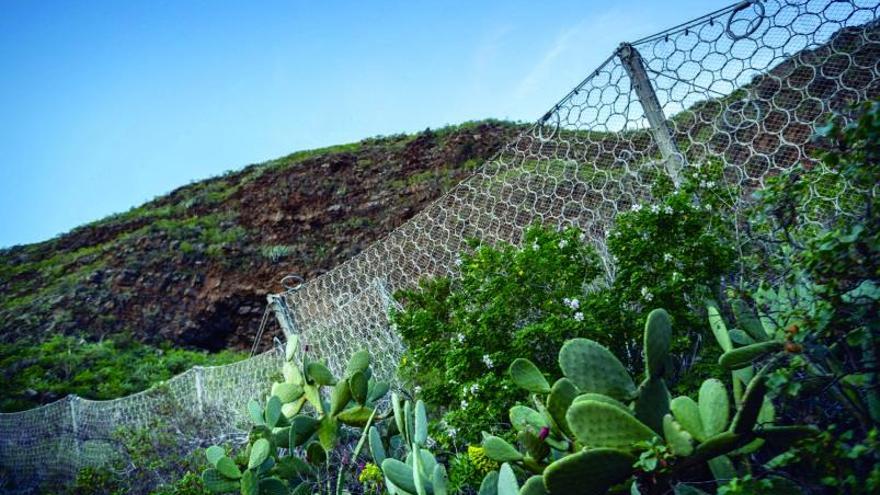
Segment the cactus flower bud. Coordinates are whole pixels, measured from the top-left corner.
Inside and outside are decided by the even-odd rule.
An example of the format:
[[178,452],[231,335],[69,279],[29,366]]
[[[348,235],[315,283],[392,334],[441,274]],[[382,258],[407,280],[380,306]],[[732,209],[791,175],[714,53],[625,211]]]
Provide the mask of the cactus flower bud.
[[541,441],[545,440],[549,434],[549,427],[543,426],[545,427],[542,427],[538,436]]

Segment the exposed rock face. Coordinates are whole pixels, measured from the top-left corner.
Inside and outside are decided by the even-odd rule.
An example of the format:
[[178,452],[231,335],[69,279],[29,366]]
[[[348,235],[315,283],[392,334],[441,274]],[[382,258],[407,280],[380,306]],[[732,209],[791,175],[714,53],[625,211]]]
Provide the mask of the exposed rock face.
[[142,341],[169,341],[208,349],[249,348],[258,328],[268,293],[282,290],[278,282],[284,274],[297,273],[309,280],[346,260],[414,215],[489,158],[520,130],[516,125],[494,122],[482,122],[415,135],[370,139],[355,144],[296,154],[229,174],[188,185],[130,211],[81,227],[46,242],[0,250],[0,340],[9,341],[25,338],[40,339],[51,333],[82,334],[96,338],[112,333],[129,332]]

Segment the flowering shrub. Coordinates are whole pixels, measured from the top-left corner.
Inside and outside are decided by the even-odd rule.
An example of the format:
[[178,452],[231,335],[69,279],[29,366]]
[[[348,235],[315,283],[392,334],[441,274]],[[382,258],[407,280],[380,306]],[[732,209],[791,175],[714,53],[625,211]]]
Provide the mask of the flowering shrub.
[[522,248],[507,244],[495,247],[474,245],[472,252],[461,255],[460,263],[461,278],[454,281],[444,278],[424,281],[418,289],[397,293],[397,298],[405,303],[405,309],[391,316],[409,349],[400,366],[401,376],[413,384],[418,396],[430,404],[444,408],[445,415],[440,425],[447,435],[435,435],[449,443],[478,441],[481,430],[492,431],[505,416],[508,408],[524,395],[509,384],[506,369],[514,359],[525,356],[549,370],[557,370],[556,351],[566,339],[589,334],[603,341],[602,327],[589,327],[581,307],[584,290],[602,273],[595,250],[582,242],[581,232],[573,228],[563,231],[533,227],[525,233]]

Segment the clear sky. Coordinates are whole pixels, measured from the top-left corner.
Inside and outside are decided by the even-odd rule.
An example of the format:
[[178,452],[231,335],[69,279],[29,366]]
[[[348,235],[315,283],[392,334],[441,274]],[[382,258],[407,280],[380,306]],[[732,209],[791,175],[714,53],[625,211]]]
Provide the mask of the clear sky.
[[186,183],[304,149],[355,141],[371,136],[407,132],[490,117],[533,122],[611,53],[621,41],[635,40],[733,2],[711,0],[445,1],[357,2],[319,1],[54,1],[0,0],[0,247],[45,240],[74,227],[129,208]]

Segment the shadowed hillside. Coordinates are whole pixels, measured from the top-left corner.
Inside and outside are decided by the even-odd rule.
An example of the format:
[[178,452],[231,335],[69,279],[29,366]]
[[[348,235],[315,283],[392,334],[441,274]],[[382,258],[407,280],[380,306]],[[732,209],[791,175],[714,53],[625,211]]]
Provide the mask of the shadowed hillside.
[[64,334],[100,338],[126,332],[145,342],[165,341],[212,350],[249,348],[257,331],[268,294],[282,289],[278,282],[282,276],[294,272],[310,280],[352,256],[417,213],[489,157],[518,132],[518,126],[493,120],[407,135],[373,138],[356,143],[299,153],[187,185],[136,208],[81,227],[45,242],[0,250],[0,337],[1,341],[42,340],[51,335]]

